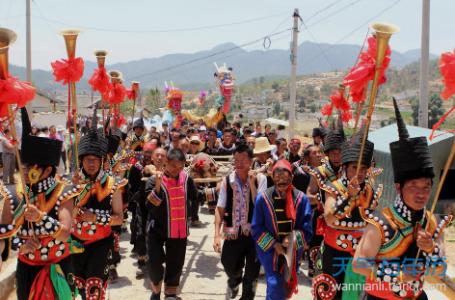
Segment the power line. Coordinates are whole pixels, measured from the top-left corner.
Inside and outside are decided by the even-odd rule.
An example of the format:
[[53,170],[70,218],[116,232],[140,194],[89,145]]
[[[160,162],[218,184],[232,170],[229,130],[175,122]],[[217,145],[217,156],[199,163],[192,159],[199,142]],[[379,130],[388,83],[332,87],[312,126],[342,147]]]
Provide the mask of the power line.
[[186,62],[174,65],[154,71],[154,72],[147,73],[136,76],[135,76],[131,79],[137,79],[150,76],[155,74],[164,72],[187,65],[219,55],[228,52],[239,49],[243,47],[257,43],[264,40],[266,38],[268,38],[279,35],[285,32],[292,30],[292,28],[288,28],[288,29],[283,30],[260,38],[231,48],[215,52],[215,53],[210,54],[203,57],[196,58]]
[[[224,60],[228,58],[241,56],[249,53],[252,51],[263,49],[263,46],[260,46],[256,48],[258,49],[251,49],[249,52],[247,51],[239,53],[233,53],[226,55],[220,56],[222,57],[217,57],[218,60]],[[282,36],[274,39],[274,42],[288,38],[287,34]],[[213,62],[204,62],[202,63],[201,63],[193,65],[193,67],[197,66],[201,66],[206,64],[210,64]],[[189,71],[189,69],[183,69],[181,72],[179,69],[178,73],[183,72],[185,73]],[[169,73],[167,72],[165,73],[169,74],[167,76],[173,77],[169,75],[171,75],[177,73],[177,71]],[[249,46],[244,46],[247,47]]]
[[343,1],[344,0],[336,0],[326,6],[317,11],[307,18],[307,22],[316,16],[323,12],[324,12],[337,4]]
[[312,33],[308,28],[304,21],[302,19],[302,23],[304,27],[310,36],[314,41],[322,54],[324,58],[332,70],[334,68],[329,59],[324,50],[318,42],[315,37]]
[[[367,20],[342,37],[336,41],[330,46],[324,49],[324,51],[327,51],[337,46],[337,44],[342,42],[343,41],[348,38],[356,32],[361,29],[366,25],[373,21],[380,16],[398,4],[401,0],[397,0],[382,10],[377,14],[371,17]],[[319,57],[325,53],[323,52],[314,56],[307,60],[311,63],[315,61],[315,59]]]
[[33,17],[40,19],[46,22],[67,26],[81,28],[87,30],[107,32],[124,33],[159,33],[182,32],[186,32],[202,30],[207,30],[224,27],[228,27],[238,25],[251,23],[269,19],[284,15],[286,13],[280,13],[278,14],[270,15],[241,21],[228,23],[209,25],[200,26],[196,27],[183,28],[165,29],[149,29],[145,30],[137,29],[133,30],[119,29],[113,29],[87,26],[72,24],[53,19],[48,18],[43,15],[39,16],[33,14]]
[[[316,21],[312,23],[308,24],[308,27],[311,27],[316,25],[332,17],[337,14],[338,14],[364,0],[355,0],[349,3],[337,10],[328,15],[323,18]],[[308,18],[307,21],[308,23]]]

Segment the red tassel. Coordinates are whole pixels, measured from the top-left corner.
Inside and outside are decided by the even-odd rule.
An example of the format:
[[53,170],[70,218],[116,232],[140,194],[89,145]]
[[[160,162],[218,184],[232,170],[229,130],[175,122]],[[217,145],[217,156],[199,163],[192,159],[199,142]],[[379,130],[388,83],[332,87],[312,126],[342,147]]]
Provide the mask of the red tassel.
[[[0,118],[5,118],[9,116],[8,111],[8,104],[4,103],[0,103]],[[3,132],[3,131],[4,130],[0,131]]]
[[4,117],[8,115],[7,110],[7,104],[16,104],[19,108],[23,107],[35,97],[35,88],[28,83],[20,81],[17,77],[13,77],[8,74],[6,79],[0,81],[0,102],[1,106],[0,111],[0,116]]
[[107,98],[108,103],[111,104],[119,104],[123,102],[126,96],[126,88],[120,83],[112,83],[110,87]]
[[104,67],[100,67],[100,68],[94,70],[94,71],[91,77],[88,82],[94,91],[98,91],[102,94],[106,92],[109,88],[109,77]]
[[350,121],[352,118],[352,113],[348,110],[341,112],[341,117],[342,121],[346,123]]
[[455,110],[455,106],[454,106],[449,110],[439,119],[437,123],[433,125],[431,134],[429,139],[431,140],[435,137],[437,137],[434,134],[437,129],[438,129],[451,113]]
[[117,121],[117,125],[115,126],[119,127],[124,126],[122,125],[126,124],[126,120],[123,114],[118,114]]
[[54,300],[55,298],[53,285],[50,277],[50,273],[49,266],[44,266],[41,270],[36,276],[32,284],[29,295],[28,300]]
[[79,57],[77,58],[57,60],[51,63],[52,68],[54,77],[57,82],[61,81],[65,85],[71,83],[78,82],[81,78],[83,74],[84,68],[84,63],[83,58]]
[[348,101],[344,96],[343,93],[339,93],[341,92],[337,90],[330,96],[331,101],[334,107],[338,110],[342,110],[343,111],[351,109]]
[[444,88],[440,95],[445,100],[451,97],[455,92],[455,49],[454,52],[446,52],[441,54],[439,65],[441,74],[443,78]]
[[[373,80],[375,71],[376,55],[376,38],[373,36],[368,39],[368,49],[360,54],[358,63],[350,71],[345,77],[343,84],[350,87],[350,94],[354,103],[363,102],[365,99],[365,94],[369,81]],[[385,72],[390,62],[390,58],[391,52],[390,47],[388,47],[381,68],[380,78],[378,84],[380,85],[386,82]]]
[[330,103],[326,103],[328,104],[324,104],[321,109],[321,114],[325,116],[330,116],[332,115],[333,105]]
[[293,186],[292,184],[287,188],[286,195],[286,216],[294,221],[296,220],[296,213],[293,198],[292,192],[293,190]]
[[137,91],[133,88],[129,89],[126,90],[127,98],[131,100],[135,100],[137,95],[136,92]]

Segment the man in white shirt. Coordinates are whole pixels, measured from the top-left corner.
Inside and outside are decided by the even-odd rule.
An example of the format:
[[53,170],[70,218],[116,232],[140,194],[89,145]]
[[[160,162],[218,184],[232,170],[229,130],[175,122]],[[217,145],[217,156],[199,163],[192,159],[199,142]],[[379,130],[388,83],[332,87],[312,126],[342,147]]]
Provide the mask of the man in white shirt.
[[[242,282],[242,295],[241,299],[247,300],[254,299],[259,273],[260,266],[256,256],[255,243],[251,236],[251,223],[256,195],[266,190],[267,184],[266,177],[251,170],[253,159],[253,151],[247,144],[239,144],[234,151],[234,171],[227,176],[223,181],[221,185],[215,217],[215,227],[214,250],[221,253],[221,260],[228,278],[228,294],[231,299],[235,298],[239,291],[239,286]],[[223,231],[225,240],[221,250],[221,237],[220,230],[223,222]]]

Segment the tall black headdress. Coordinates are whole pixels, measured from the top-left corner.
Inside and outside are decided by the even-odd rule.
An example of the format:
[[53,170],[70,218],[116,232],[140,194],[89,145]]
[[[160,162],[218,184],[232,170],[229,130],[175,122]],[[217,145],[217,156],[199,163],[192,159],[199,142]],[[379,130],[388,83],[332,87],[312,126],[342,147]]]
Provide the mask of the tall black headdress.
[[142,128],[144,129],[145,127],[143,117],[141,116],[140,118],[134,121],[133,126],[133,131],[136,128]]
[[343,123],[341,119],[339,117],[337,127],[332,130],[329,131],[325,137],[324,142],[324,149],[322,149],[326,152],[331,151],[329,150],[342,149],[343,144],[346,140],[343,127]]
[[107,153],[114,154],[117,152],[120,142],[122,138],[122,134],[121,130],[115,127],[113,127],[109,126],[110,120],[110,118],[108,118],[105,124],[104,129],[104,133],[108,141],[108,148]]
[[97,130],[97,115],[96,117],[97,110],[95,106],[94,112],[92,126],[86,135],[82,136],[79,142],[78,148],[78,152],[79,158],[81,158],[87,155],[93,155],[99,157],[103,157],[106,155],[108,148],[108,141],[105,137],[103,130]]
[[[365,129],[363,126],[351,139],[346,141],[343,145],[342,150],[342,164],[346,164],[352,162],[357,162],[360,157],[360,151]],[[371,166],[374,150],[374,143],[373,143],[367,139],[365,142],[365,146],[362,155],[362,159],[361,163],[369,167]]]
[[410,138],[410,137],[405,124],[403,120],[397,104],[394,97],[393,101],[399,136],[399,140],[394,142],[390,143],[390,149],[394,174],[394,181],[397,183],[401,183],[406,180],[414,179],[423,177],[432,178],[434,177],[434,172],[433,165],[426,137],[420,137]]
[[21,159],[24,164],[34,165],[35,164],[42,166],[58,166],[60,161],[62,149],[62,141],[45,137],[31,136],[31,125],[26,108],[21,108],[22,131],[21,152]]

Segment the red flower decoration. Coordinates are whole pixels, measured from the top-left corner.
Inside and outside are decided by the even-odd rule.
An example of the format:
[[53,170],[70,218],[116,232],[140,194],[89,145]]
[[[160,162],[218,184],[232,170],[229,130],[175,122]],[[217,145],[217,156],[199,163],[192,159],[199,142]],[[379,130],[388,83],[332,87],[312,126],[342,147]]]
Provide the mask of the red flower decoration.
[[[376,38],[373,36],[368,39],[368,49],[360,54],[358,63],[351,69],[344,79],[344,85],[350,87],[350,92],[353,102],[363,102],[365,99],[365,94],[369,81],[373,80],[375,71],[376,57]],[[390,62],[390,58],[391,52],[390,47],[388,47],[381,67],[380,79],[378,84],[380,85],[386,82],[385,72]]]
[[441,97],[445,100],[451,97],[455,92],[455,49],[454,52],[448,52],[442,53],[439,62],[440,72],[443,77],[444,89],[441,93]]
[[8,111],[8,104],[4,103],[0,103],[0,118],[4,118],[9,116]]
[[338,110],[342,110],[343,111],[351,109],[348,101],[344,96],[344,94],[337,90],[330,96],[330,98],[334,107]]
[[3,80],[0,80],[0,117],[4,117],[8,116],[8,104],[16,104],[19,108],[23,107],[34,98],[35,94],[35,89],[30,83],[20,81],[18,78],[7,75],[7,78]]
[[80,57],[76,58],[57,60],[51,63],[52,68],[54,77],[56,82],[61,81],[65,85],[69,83],[78,82],[81,78],[83,74],[84,68],[84,63],[83,58]]
[[128,99],[132,100],[136,99],[137,95],[136,90],[133,88],[129,89],[127,89],[126,92]]
[[109,88],[109,77],[104,66],[99,68],[94,70],[94,71],[91,77],[88,82],[94,91],[98,91],[102,94],[106,92]]
[[321,109],[321,114],[325,116],[331,116],[332,114],[333,107],[332,104],[328,103],[326,104],[324,104]]
[[119,113],[117,119],[116,117],[117,122],[116,126],[119,127],[124,126],[122,125],[126,124],[126,120],[124,116],[124,115]]
[[350,121],[352,117],[352,115],[350,111],[348,110],[341,112],[341,117],[342,121],[346,123]]
[[119,104],[123,102],[126,96],[126,88],[120,83],[115,83],[111,84],[108,92],[107,99],[108,103],[113,104]]

